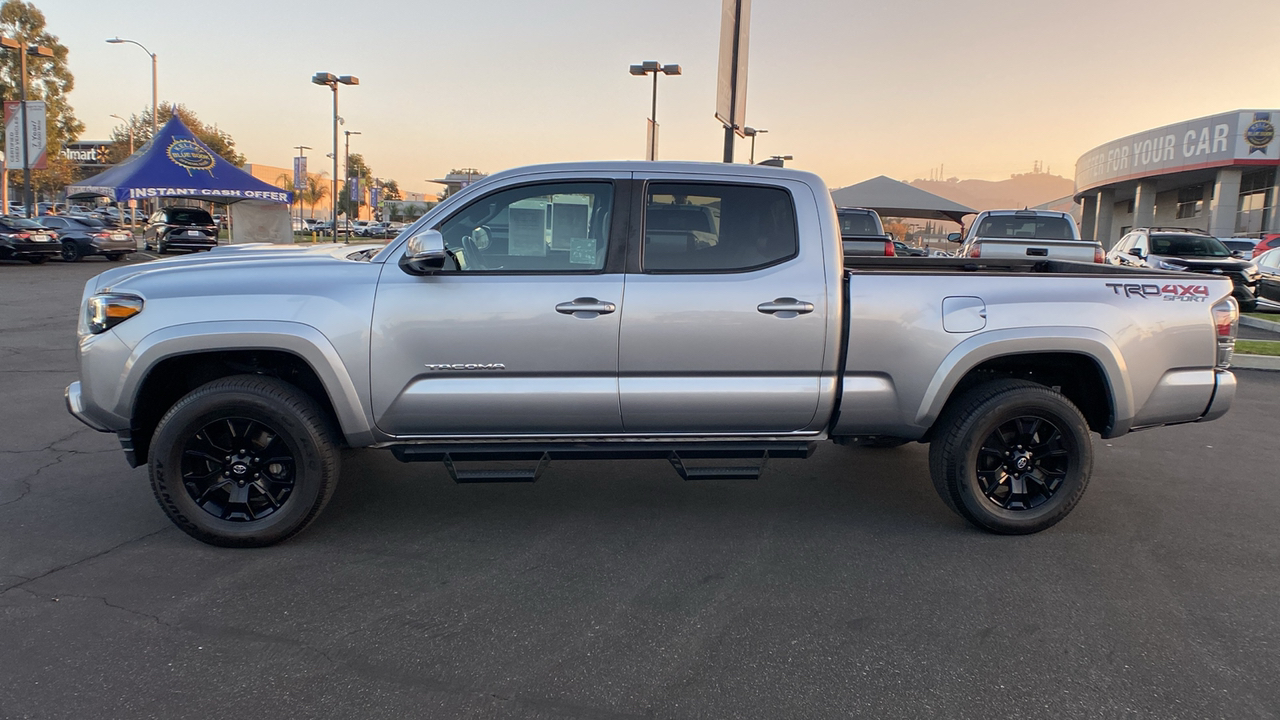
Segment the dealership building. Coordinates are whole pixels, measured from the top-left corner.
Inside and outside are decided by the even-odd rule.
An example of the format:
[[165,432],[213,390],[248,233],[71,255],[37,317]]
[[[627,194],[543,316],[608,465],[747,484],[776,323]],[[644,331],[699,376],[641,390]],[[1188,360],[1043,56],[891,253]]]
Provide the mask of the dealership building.
[[1085,153],[1077,162],[1075,199],[1081,206],[1081,234],[1087,239],[1098,239],[1107,249],[1133,227],[1166,226],[1197,228],[1221,237],[1280,232],[1280,176],[1280,143],[1275,126],[1280,123],[1280,110],[1238,110],[1149,130],[1109,142]]

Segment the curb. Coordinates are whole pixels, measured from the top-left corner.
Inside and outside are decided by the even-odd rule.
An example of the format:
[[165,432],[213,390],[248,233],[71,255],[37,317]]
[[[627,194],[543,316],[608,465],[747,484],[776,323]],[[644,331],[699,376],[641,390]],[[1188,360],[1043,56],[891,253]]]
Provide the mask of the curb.
[[[1231,368],[1280,371],[1280,356],[1265,356],[1245,354],[1234,354],[1231,361]],[[1276,323],[1269,323],[1274,324],[1280,325]]]
[[1243,315],[1241,315],[1239,321],[1241,325],[1254,328],[1280,333],[1280,322],[1270,321]]

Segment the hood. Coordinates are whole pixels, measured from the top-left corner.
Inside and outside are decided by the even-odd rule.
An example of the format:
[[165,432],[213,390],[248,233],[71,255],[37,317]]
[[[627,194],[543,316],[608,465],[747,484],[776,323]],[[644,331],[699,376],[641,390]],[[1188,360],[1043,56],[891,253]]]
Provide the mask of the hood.
[[304,265],[349,261],[366,261],[384,246],[380,243],[299,245],[252,243],[216,247],[212,250],[115,268],[102,273],[91,280],[95,292],[145,276],[179,273],[225,267],[229,271],[250,266],[256,269],[268,265],[277,265],[282,269]]
[[1187,270],[1194,272],[1211,273],[1215,270],[1243,272],[1254,266],[1254,262],[1232,257],[1208,258],[1197,258],[1162,255],[1151,255],[1150,259],[1157,259],[1186,266]]

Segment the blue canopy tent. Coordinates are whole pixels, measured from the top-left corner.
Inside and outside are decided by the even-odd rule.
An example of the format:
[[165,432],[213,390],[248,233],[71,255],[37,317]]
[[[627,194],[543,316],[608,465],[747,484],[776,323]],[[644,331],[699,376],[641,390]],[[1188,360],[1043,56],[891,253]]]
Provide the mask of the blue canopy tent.
[[292,235],[288,207],[292,201],[292,193],[256,178],[213,152],[188,129],[175,113],[150,141],[127,159],[103,172],[67,187],[67,198],[106,197],[117,203],[139,200],[191,199],[231,205],[232,211],[232,229],[234,241],[261,241],[292,242]]

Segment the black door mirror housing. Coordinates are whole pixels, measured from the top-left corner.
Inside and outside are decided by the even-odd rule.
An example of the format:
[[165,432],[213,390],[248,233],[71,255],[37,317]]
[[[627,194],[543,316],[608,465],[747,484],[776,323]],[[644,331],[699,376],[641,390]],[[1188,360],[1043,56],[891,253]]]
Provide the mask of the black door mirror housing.
[[415,235],[408,240],[405,252],[398,264],[403,271],[411,275],[419,276],[432,275],[442,269],[448,256],[441,233],[436,230],[426,230]]
[[949,242],[957,243],[961,242],[961,234],[957,232],[947,233],[946,240]]
[[1128,250],[1128,254],[1134,257],[1141,259],[1145,259],[1146,255],[1141,248],[1135,247]]

